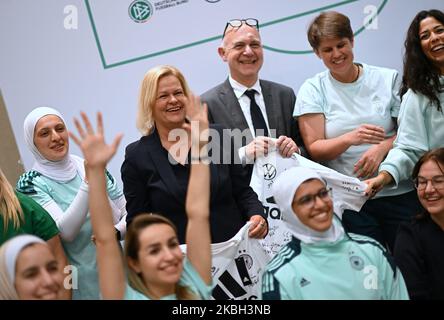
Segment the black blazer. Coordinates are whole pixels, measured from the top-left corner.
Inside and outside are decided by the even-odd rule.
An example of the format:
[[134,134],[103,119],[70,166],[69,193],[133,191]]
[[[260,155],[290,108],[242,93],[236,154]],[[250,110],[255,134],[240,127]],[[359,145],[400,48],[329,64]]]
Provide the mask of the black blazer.
[[[121,168],[121,172],[124,189],[124,194],[126,198],[127,218],[128,224],[139,213],[158,213],[167,217],[177,226],[180,243],[185,243],[185,235],[187,220],[185,209],[185,205],[187,186],[179,183],[169,162],[166,150],[162,147],[157,130],[154,132],[127,146],[124,163]],[[240,164],[212,164],[210,166],[211,178],[210,223],[212,243],[226,241],[235,235],[244,224],[254,215],[261,215],[265,217],[264,210],[255,193],[249,186],[245,172]],[[234,148],[231,144],[232,150],[222,150],[223,143],[216,142],[222,153],[231,152],[235,156]],[[221,126],[210,126],[222,133]]]

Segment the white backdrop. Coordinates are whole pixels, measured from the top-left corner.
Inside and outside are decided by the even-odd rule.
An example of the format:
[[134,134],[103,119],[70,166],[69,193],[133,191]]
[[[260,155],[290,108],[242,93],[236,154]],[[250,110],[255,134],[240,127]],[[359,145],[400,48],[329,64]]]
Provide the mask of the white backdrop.
[[[305,79],[324,69],[321,61],[312,53],[302,53],[310,50],[306,37],[306,26],[323,9],[333,9],[349,15],[355,32],[359,30],[377,8],[379,12],[374,23],[357,35],[355,41],[355,60],[371,64],[395,68],[401,71],[402,65],[403,43],[408,25],[416,13],[423,9],[443,9],[443,0],[361,0],[301,0],[148,0],[152,7],[149,19],[143,23],[136,23],[129,16],[131,0],[0,0],[0,86],[25,168],[32,167],[33,157],[24,144],[22,128],[24,118],[35,106],[48,105],[59,109],[67,121],[67,125],[72,128],[72,118],[82,110],[92,115],[99,110],[104,113],[108,141],[119,132],[125,133],[119,152],[108,167],[120,182],[120,166],[124,157],[124,146],[140,137],[135,127],[135,121],[139,84],[148,69],[159,64],[171,64],[177,66],[185,75],[193,91],[198,95],[226,79],[228,69],[216,53],[226,21],[232,18],[254,17],[260,20],[262,40],[265,46],[265,61],[260,77],[292,86],[296,92]],[[70,150],[77,155],[81,153],[73,143]],[[75,13],[77,9],[77,28],[68,29],[76,24]]]

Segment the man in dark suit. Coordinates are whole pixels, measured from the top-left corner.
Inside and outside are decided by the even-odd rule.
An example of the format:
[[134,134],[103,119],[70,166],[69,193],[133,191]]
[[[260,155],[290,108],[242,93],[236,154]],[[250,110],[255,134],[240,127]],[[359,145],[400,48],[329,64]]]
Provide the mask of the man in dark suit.
[[[256,19],[247,19],[243,20],[232,20],[228,22],[225,30],[222,44],[217,50],[223,61],[228,63],[230,74],[226,81],[204,93],[201,97],[208,105],[209,116],[210,122],[218,123],[229,129],[240,129],[246,139],[238,139],[234,136],[240,132],[233,131],[234,139],[237,144],[241,161],[245,164],[252,164],[257,157],[268,152],[274,143],[282,156],[289,157],[295,152],[306,155],[296,121],[293,117],[293,111],[296,101],[296,97],[293,90],[287,86],[264,80],[259,80],[259,72],[263,63],[263,49]],[[252,165],[246,168],[251,176]]]

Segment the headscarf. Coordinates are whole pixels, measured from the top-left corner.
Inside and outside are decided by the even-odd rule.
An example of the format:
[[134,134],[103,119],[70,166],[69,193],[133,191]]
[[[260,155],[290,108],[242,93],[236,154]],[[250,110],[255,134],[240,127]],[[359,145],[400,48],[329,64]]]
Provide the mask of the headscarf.
[[43,117],[49,115],[56,115],[67,125],[61,114],[55,109],[48,107],[38,107],[28,114],[24,122],[24,135],[27,146],[33,154],[36,161],[33,165],[33,170],[34,170],[54,180],[62,182],[67,182],[73,179],[77,175],[79,164],[80,161],[80,166],[83,167],[83,160],[80,158],[69,154],[69,150],[65,157],[59,161],[52,161],[45,158],[38,150],[34,143],[34,139],[35,127],[38,121]]
[[295,193],[302,183],[310,179],[318,179],[324,184],[326,183],[315,170],[304,167],[294,167],[281,173],[274,182],[272,189],[274,199],[281,210],[282,219],[293,236],[305,243],[312,243],[325,242],[329,243],[334,242],[341,238],[344,232],[343,228],[339,221],[333,218],[332,224],[329,229],[324,232],[319,232],[312,229],[302,223],[293,210],[292,205]]
[[46,245],[46,242],[39,238],[35,236],[31,235],[19,235],[9,240],[3,244],[0,248],[0,300],[4,300],[19,299],[18,295],[15,289],[15,271],[17,259],[21,251],[26,247],[31,244],[37,243],[41,243]]

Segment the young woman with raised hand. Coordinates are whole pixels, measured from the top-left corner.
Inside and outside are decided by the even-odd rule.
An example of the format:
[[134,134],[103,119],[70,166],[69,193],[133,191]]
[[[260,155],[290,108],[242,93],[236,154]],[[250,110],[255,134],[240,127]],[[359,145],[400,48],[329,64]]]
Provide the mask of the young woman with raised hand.
[[[125,299],[136,300],[159,299],[208,299],[211,294],[211,263],[209,218],[210,180],[209,165],[199,160],[199,155],[206,153],[206,139],[201,140],[201,132],[208,128],[207,112],[206,107],[202,108],[199,99],[189,96],[187,100],[187,113],[191,121],[198,121],[199,129],[191,131],[191,140],[194,145],[198,144],[201,153],[192,156],[191,170],[186,201],[186,211],[188,220],[186,234],[187,253],[185,258],[181,251],[175,226],[166,218],[160,215],[147,213],[138,215],[129,226],[126,234],[124,259],[127,266],[126,273],[119,248],[114,236],[111,209],[106,199],[105,186],[105,166],[114,154],[120,142],[121,136],[117,137],[111,145],[104,143],[102,119],[99,113],[97,123],[97,132],[94,131],[86,115],[82,114],[85,125],[84,130],[78,121],[75,121],[80,137],[71,136],[81,148],[86,159],[89,172],[91,220],[96,241],[101,293],[103,299]],[[184,127],[190,133],[190,125],[185,123]]]

